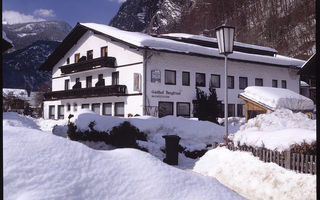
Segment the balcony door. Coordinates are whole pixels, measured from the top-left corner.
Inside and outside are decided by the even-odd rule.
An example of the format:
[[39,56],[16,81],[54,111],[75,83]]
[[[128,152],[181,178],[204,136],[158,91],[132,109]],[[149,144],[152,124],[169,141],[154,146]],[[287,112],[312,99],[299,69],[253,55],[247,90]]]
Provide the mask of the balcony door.
[[119,72],[112,72],[112,85],[119,85]]

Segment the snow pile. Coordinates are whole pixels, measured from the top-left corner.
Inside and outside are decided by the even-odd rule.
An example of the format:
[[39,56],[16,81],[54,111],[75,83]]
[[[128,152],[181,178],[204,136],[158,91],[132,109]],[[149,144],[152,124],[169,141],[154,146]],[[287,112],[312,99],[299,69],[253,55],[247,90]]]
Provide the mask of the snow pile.
[[34,122],[33,118],[32,118],[28,116],[24,116],[17,114],[19,113],[13,112],[4,112],[3,115],[3,126],[21,127],[33,128],[34,129],[39,129],[39,126]]
[[49,131],[49,132],[53,131],[53,129],[56,125],[61,126],[66,126],[68,122],[68,120],[67,119],[59,120],[46,119],[46,120],[42,118],[37,118],[39,119],[35,119],[36,124],[37,123],[41,130],[45,131]]
[[299,174],[293,171],[287,170],[273,163],[264,163],[250,153],[237,151],[233,152],[225,148],[218,148],[208,151],[196,164],[193,171],[216,178],[220,182],[240,194],[249,199],[258,199],[297,200],[309,200],[316,199],[316,176],[307,174]]
[[314,141],[316,141],[316,120],[312,120],[308,118],[305,114],[299,113],[294,113],[287,109],[279,109],[274,112],[270,112],[256,116],[255,118],[251,119],[247,123],[240,127],[240,130],[234,134],[231,134],[229,137],[234,143],[236,146],[239,142],[241,146],[242,145],[247,144],[245,145],[256,147],[264,147],[268,149],[281,151],[289,149],[290,145],[295,144],[300,144],[306,142],[310,144]]
[[82,113],[76,116],[75,120],[75,124],[78,130],[83,132],[87,130],[90,130],[88,126],[90,122],[94,121],[95,123],[94,129],[98,131],[105,132],[110,131],[112,127],[117,126],[121,123],[125,121],[129,121],[133,125],[146,134],[147,134],[149,144],[144,144],[148,146],[145,148],[155,148],[164,147],[166,141],[161,137],[164,135],[177,135],[181,137],[180,144],[185,147],[190,151],[205,149],[208,144],[212,144],[212,142],[223,142],[222,137],[224,134],[224,129],[223,127],[213,123],[205,121],[197,121],[193,119],[189,119],[181,117],[167,116],[162,118],[146,117],[122,118],[109,116],[105,116],[99,115],[91,111],[83,111]]
[[[214,179],[197,174],[184,171],[167,165],[151,155],[142,151],[131,149],[119,149],[108,151],[97,151],[89,148],[81,143],[75,142],[40,131],[40,130],[28,128],[11,126],[10,122],[4,125],[3,138],[3,162],[4,198],[8,200],[19,199],[49,199],[53,200],[58,199],[67,199],[71,200],[86,199],[115,199],[119,200],[124,199],[140,200],[147,199],[191,199],[244,199]],[[25,121],[22,118],[10,119],[4,116],[5,120]]]
[[3,97],[6,98],[10,96],[18,98],[23,100],[27,100],[29,99],[27,91],[24,89],[16,89],[8,88],[4,88],[2,89],[3,93]]
[[240,93],[240,95],[256,102],[264,105],[269,108],[273,110],[281,108],[286,108],[292,110],[313,110],[314,104],[312,100],[306,97],[287,89],[280,88],[266,87],[254,86],[250,86],[245,89],[243,93]]
[[[175,52],[192,53],[200,54],[205,55],[217,57],[223,57],[219,53],[218,48],[213,48],[192,44],[177,41],[169,39],[154,37],[146,34],[135,32],[124,31],[116,28],[101,24],[91,23],[79,23],[83,26],[88,28],[118,39],[139,47],[160,50],[166,50]],[[228,57],[233,59],[237,59],[247,61],[253,61],[263,63],[278,64],[280,65],[301,67],[305,62],[305,61],[288,57],[276,55],[277,56],[268,56],[252,54],[244,53],[236,51]],[[257,48],[256,46],[252,48]]]

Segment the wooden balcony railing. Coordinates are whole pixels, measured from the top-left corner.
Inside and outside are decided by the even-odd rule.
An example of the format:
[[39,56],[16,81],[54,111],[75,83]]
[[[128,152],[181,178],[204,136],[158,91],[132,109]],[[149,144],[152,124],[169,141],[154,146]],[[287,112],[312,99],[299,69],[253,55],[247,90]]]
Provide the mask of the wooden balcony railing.
[[80,62],[62,66],[60,67],[62,74],[68,74],[77,72],[90,70],[93,69],[98,66],[105,67],[114,68],[115,66],[115,60],[117,60],[113,57],[102,57],[98,58],[87,60]]
[[45,100],[52,100],[67,99],[84,98],[93,97],[114,96],[122,96],[126,94],[126,86],[124,85],[112,85],[108,86],[104,86],[87,88],[82,88],[69,90],[57,91],[46,93],[44,94]]

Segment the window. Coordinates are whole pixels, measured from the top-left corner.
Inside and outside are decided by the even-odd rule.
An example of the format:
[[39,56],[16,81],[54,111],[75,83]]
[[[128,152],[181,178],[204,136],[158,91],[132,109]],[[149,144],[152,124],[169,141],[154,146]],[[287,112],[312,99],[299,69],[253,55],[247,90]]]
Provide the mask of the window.
[[81,108],[82,106],[82,109],[89,109],[89,104],[82,104]]
[[112,72],[112,85],[118,85],[119,83],[119,72]]
[[92,86],[92,76],[88,76],[87,78],[86,76],[86,88],[91,88]]
[[102,81],[103,77],[103,74],[99,74],[98,77],[98,81]]
[[176,85],[176,71],[170,70],[165,70],[165,84],[172,85]]
[[124,114],[124,103],[122,102],[119,102],[115,103],[115,116],[122,116],[123,118]]
[[70,111],[71,110],[71,106],[68,102],[67,107],[67,111]]
[[75,113],[77,110],[77,104],[75,103],[73,104],[74,110]]
[[54,119],[55,117],[55,106],[53,105],[51,106],[49,106],[49,119]]
[[69,84],[70,80],[68,79],[66,79],[65,82],[65,90],[69,90]]
[[74,62],[77,63],[78,63],[78,62],[80,58],[80,53],[78,53],[74,55]]
[[76,78],[76,83],[80,82],[80,78]]
[[103,115],[111,116],[112,114],[112,103],[103,103],[103,112],[102,110]]
[[228,117],[235,116],[235,104],[228,104]]
[[67,61],[67,64],[70,64],[70,58],[68,56],[66,63]]
[[248,87],[248,78],[246,77],[239,77],[239,89],[246,89],[244,88]]
[[240,117],[244,117],[244,104],[237,104],[237,116]]
[[227,79],[227,83],[228,89],[234,89],[234,76],[228,76]]
[[58,119],[64,119],[64,105],[58,105]]
[[159,117],[163,117],[169,115],[173,115],[173,102],[159,102],[158,108],[159,116]]
[[178,102],[177,105],[177,116],[190,117],[190,103],[186,103]]
[[151,70],[151,82],[154,83],[161,83],[161,71],[159,70]]
[[282,88],[287,88],[287,84],[286,80],[282,80],[281,82]]
[[220,88],[220,75],[212,74],[211,77],[210,83],[212,87],[216,88]]
[[278,81],[276,80],[272,80],[272,87],[273,87],[277,88],[278,86]]
[[107,57],[108,55],[108,47],[107,46],[105,47],[101,47],[101,57]]
[[182,72],[182,85],[186,86],[190,86],[190,72]]
[[255,81],[255,86],[263,86],[263,79],[261,78],[256,78]]
[[206,85],[205,82],[206,84],[205,75],[204,73],[196,73],[196,86],[203,87],[207,86]]
[[93,59],[93,50],[89,50],[88,52],[87,50],[87,60]]
[[100,114],[100,103],[96,103],[92,104],[92,111],[98,114]]

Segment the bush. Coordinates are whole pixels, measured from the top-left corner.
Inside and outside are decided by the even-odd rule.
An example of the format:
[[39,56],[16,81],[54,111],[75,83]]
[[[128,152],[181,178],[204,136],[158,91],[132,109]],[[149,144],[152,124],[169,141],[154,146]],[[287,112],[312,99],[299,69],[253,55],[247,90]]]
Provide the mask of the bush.
[[290,151],[293,153],[299,153],[309,155],[316,155],[316,141],[315,141],[310,144],[309,144],[304,141],[303,143],[299,145],[300,144],[294,144],[290,146]]
[[148,151],[146,149],[139,146],[136,142],[136,140],[141,140],[146,141],[146,135],[142,132],[139,131],[139,129],[132,125],[127,121],[123,122],[118,126],[113,127],[110,132],[101,132],[94,129],[95,121],[91,121],[88,126],[90,130],[85,131],[83,132],[77,131],[77,127],[74,123],[70,122],[68,125],[68,129],[67,134],[70,139],[76,141],[102,141],[113,146],[123,148],[136,148],[144,151]]

